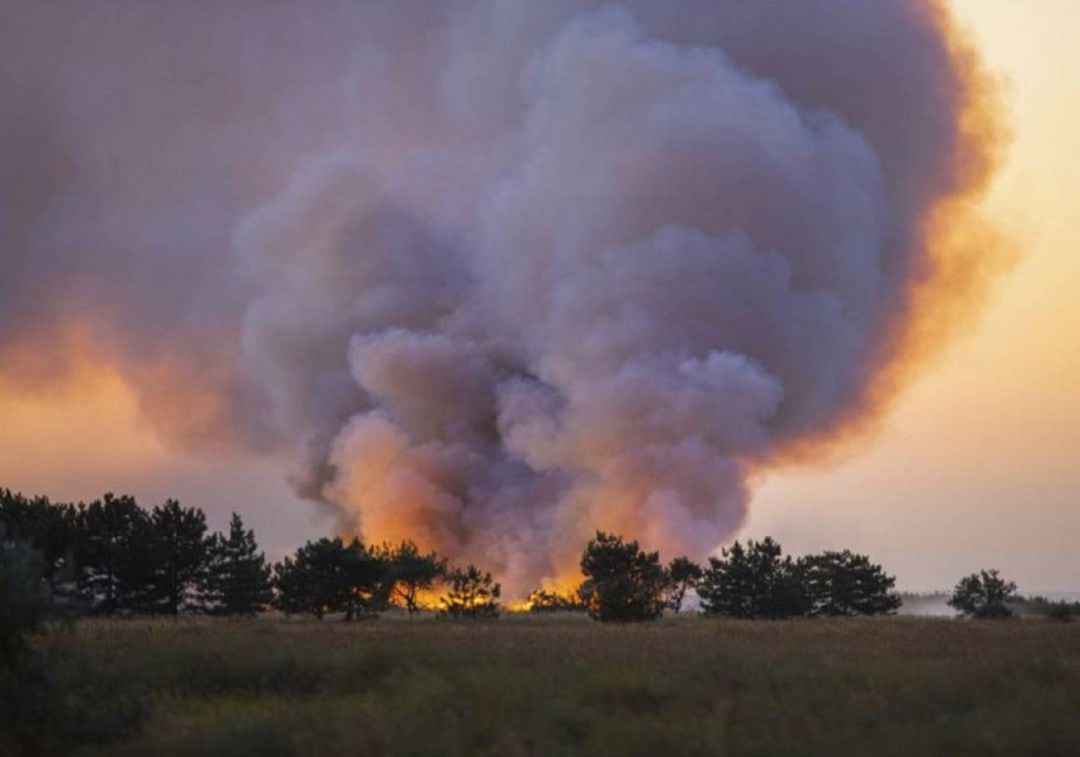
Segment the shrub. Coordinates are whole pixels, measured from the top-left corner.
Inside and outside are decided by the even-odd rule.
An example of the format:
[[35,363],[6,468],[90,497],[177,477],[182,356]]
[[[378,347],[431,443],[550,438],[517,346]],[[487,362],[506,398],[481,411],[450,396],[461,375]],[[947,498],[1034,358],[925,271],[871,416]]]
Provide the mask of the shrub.
[[444,617],[465,618],[492,618],[497,616],[499,611],[498,600],[501,594],[501,586],[494,581],[490,572],[483,572],[474,565],[470,564],[465,568],[457,568],[448,572],[445,579],[448,588],[447,593],[440,599],[440,615]]
[[45,581],[42,577],[43,560],[40,554],[24,541],[7,538],[5,529],[0,525],[0,663],[14,663],[24,652],[25,638],[28,634],[38,630],[48,615],[51,605],[51,598]]
[[1016,583],[1001,578],[997,570],[991,569],[962,578],[956,586],[948,604],[965,615],[978,618],[1009,618],[1015,614],[1005,603],[1016,599]]
[[584,612],[587,608],[585,602],[577,592],[566,594],[540,589],[536,589],[527,596],[526,603],[531,613],[538,613],[557,612],[561,611]]
[[72,504],[54,503],[44,497],[27,498],[8,489],[0,489],[0,525],[6,527],[8,537],[25,541],[39,553],[43,561],[42,574],[48,583],[53,597],[71,593],[75,577],[74,568],[81,545],[78,523],[78,512]]
[[50,608],[50,596],[43,576],[44,562],[42,556],[25,541],[8,538],[6,526],[0,525],[0,754],[15,754],[34,749],[37,744],[37,730],[48,732],[52,728],[48,669],[26,642],[26,637],[42,627]]
[[1067,622],[1071,621],[1074,613],[1074,607],[1065,601],[1057,601],[1048,603],[1045,614],[1045,617],[1049,620],[1061,622]]

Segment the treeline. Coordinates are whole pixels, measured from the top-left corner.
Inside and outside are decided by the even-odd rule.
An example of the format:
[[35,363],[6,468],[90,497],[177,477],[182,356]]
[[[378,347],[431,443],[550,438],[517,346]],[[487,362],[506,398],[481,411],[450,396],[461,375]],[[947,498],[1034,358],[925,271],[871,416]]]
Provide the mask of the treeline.
[[501,588],[489,572],[482,571],[473,565],[451,568],[435,552],[423,553],[410,540],[394,545],[367,546],[355,538],[348,542],[338,538],[323,538],[306,544],[274,567],[274,607],[289,614],[309,614],[319,618],[332,613],[343,613],[345,620],[375,616],[392,606],[398,606],[413,614],[423,609],[422,595],[442,589],[436,607],[441,615],[453,617],[493,617],[498,614]]
[[10,539],[26,540],[41,556],[42,576],[55,600],[68,610],[112,615],[131,612],[173,614],[192,609],[213,613],[252,614],[270,601],[270,570],[255,543],[253,532],[245,529],[239,516],[233,515],[228,534],[208,534],[205,514],[198,508],[184,508],[175,499],[149,510],[141,508],[133,497],[108,494],[88,504],[57,503],[42,497],[28,498],[7,490],[0,490],[0,526]]
[[847,551],[822,553],[795,559],[783,555],[780,545],[770,538],[760,541],[736,542],[703,567],[682,556],[663,566],[657,552],[644,552],[635,540],[627,542],[617,536],[599,532],[587,545],[580,564],[585,579],[577,594],[592,617],[601,621],[645,621],[659,618],[667,609],[679,613],[689,591],[693,590],[699,598],[703,614],[744,619],[776,619],[798,617],[877,615],[894,613],[902,602],[893,589],[896,580],[867,557]]
[[[894,590],[895,579],[867,557],[847,550],[824,552],[795,559],[783,555],[779,544],[767,537],[761,541],[736,542],[702,567],[682,556],[663,566],[657,552],[644,552],[636,542],[624,542],[620,537],[598,532],[582,554],[581,569],[586,578],[571,599],[537,593],[535,609],[566,609],[566,605],[587,610],[594,620],[628,622],[655,620],[667,609],[678,613],[689,590],[696,592],[702,614],[743,619],[767,619],[886,615],[896,613],[903,600]],[[962,616],[979,619],[1005,619],[1017,616],[1016,607],[1057,622],[1080,617],[1080,602],[1051,601],[1041,597],[1021,598],[1015,583],[1002,577],[997,570],[983,570],[960,579],[946,602]]]
[[[25,541],[37,552],[40,576],[52,596],[71,611],[102,614],[201,612],[226,615],[254,615],[272,607],[288,614],[341,615],[347,620],[373,617],[394,606],[412,613],[431,608],[448,617],[491,618],[500,612],[501,588],[491,574],[473,565],[452,568],[434,552],[423,552],[413,543],[366,545],[357,539],[323,538],[305,543],[294,554],[271,566],[238,515],[233,514],[228,533],[209,534],[204,513],[171,500],[150,510],[142,509],[132,497],[107,495],[88,504],[57,503],[0,489],[0,539]],[[581,611],[602,622],[642,622],[683,610],[688,597],[695,596],[702,614],[754,620],[895,614],[902,599],[894,590],[895,578],[866,556],[843,550],[792,558],[771,538],[734,544],[702,566],[683,556],[662,564],[658,554],[613,534],[599,532],[585,545],[580,564],[583,582],[571,593],[535,590],[523,605],[532,612]],[[1017,601],[1016,586],[992,570],[962,578],[948,602],[963,615],[982,618],[1010,617]],[[1032,600],[1046,616],[1068,620],[1080,606]]]
[[434,553],[422,553],[412,542],[366,546],[356,539],[324,538],[306,543],[292,555],[271,567],[259,549],[253,532],[245,527],[239,515],[233,513],[228,533],[208,533],[205,514],[199,508],[184,508],[174,499],[150,510],[140,507],[133,497],[109,494],[88,504],[61,503],[0,489],[0,539],[26,542],[37,554],[40,576],[54,599],[69,611],[108,615],[138,613],[177,614],[181,611],[228,615],[254,615],[272,607],[290,614],[306,613],[318,617],[341,612],[346,619],[370,617],[396,604],[411,613],[419,611],[421,594],[439,587],[444,591],[437,604],[441,613],[452,617],[489,617],[497,614],[501,589],[490,574],[471,565],[452,569]]

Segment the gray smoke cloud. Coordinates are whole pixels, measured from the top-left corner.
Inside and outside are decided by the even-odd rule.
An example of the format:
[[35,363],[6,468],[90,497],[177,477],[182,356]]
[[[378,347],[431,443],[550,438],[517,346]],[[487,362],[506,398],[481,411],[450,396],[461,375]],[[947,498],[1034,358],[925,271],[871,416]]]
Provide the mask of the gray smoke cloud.
[[[938,3],[927,0],[816,0],[801,3],[469,0],[455,2],[178,4],[111,2],[90,4],[6,1],[0,27],[3,185],[0,196],[0,347],[32,341],[44,351],[76,323],[140,387],[148,413],[173,437],[200,445],[210,438],[293,456],[296,490],[340,509],[345,524],[372,540],[413,538],[450,556],[490,565],[514,592],[567,573],[592,529],[616,529],[672,553],[704,554],[737,530],[747,512],[749,473],[790,445],[831,434],[853,417],[875,412],[875,380],[903,358],[904,326],[917,318],[913,290],[934,280],[933,212],[982,188],[994,163],[995,143],[985,107],[987,84]],[[214,398],[212,419],[185,412],[187,394]],[[967,291],[953,276],[948,297]]]

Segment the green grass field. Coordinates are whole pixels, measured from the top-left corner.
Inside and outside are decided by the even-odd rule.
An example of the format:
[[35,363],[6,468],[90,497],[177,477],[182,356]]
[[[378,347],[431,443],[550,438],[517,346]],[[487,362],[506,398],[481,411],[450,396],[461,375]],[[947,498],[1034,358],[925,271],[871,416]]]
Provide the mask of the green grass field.
[[744,623],[683,616],[641,626],[604,626],[574,615],[542,617],[521,615],[484,623],[389,617],[361,623],[272,618],[242,621],[200,619],[85,621],[40,639],[37,645],[59,658],[60,677],[85,682],[76,696],[100,700],[80,703],[126,719],[135,731],[88,752],[95,754],[259,754],[543,755],[806,754],[911,755],[1080,754],[1080,623],[1056,624],[1032,620],[994,623],[902,618]]

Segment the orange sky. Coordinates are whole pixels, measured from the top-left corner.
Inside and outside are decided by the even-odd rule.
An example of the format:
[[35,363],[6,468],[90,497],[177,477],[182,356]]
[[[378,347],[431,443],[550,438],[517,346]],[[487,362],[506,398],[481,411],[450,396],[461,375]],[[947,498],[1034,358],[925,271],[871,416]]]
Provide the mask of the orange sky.
[[[949,586],[961,573],[996,565],[1028,590],[1080,589],[1080,392],[1080,259],[1071,243],[1073,230],[1080,227],[1080,52],[1073,40],[1080,18],[1080,4],[1062,0],[953,0],[958,13],[979,40],[989,67],[1004,78],[1015,139],[1007,164],[985,207],[1016,244],[1021,259],[1013,271],[998,282],[983,314],[971,331],[928,367],[898,403],[879,431],[826,470],[800,469],[773,474],[755,496],[745,536],[777,536],[790,552],[846,546],[870,553],[897,574],[902,588],[935,588]],[[329,530],[332,522],[314,507],[297,502],[284,481],[278,460],[181,456],[164,448],[143,423],[132,395],[113,371],[88,359],[69,381],[27,392],[0,384],[0,473],[0,484],[59,498],[91,498],[108,489],[134,493],[147,505],[176,494],[207,509],[213,527],[224,527],[231,509],[241,510],[275,558],[298,541]]]
[[257,527],[261,545],[275,557],[286,554],[305,538],[328,533],[334,522],[313,505],[298,502],[284,480],[282,461],[225,455],[216,449],[213,455],[179,455],[165,446],[141,418],[135,396],[116,371],[83,355],[71,375],[62,380],[34,387],[34,392],[0,382],[0,414],[3,430],[17,433],[0,433],[0,485],[64,500],[89,500],[107,491],[134,493],[144,506],[156,505],[168,497],[181,497],[186,504],[197,505],[207,510],[212,528],[226,528],[230,512],[238,510],[249,524]]

